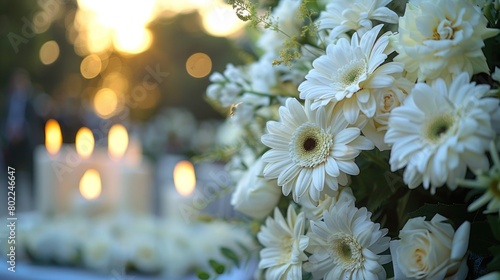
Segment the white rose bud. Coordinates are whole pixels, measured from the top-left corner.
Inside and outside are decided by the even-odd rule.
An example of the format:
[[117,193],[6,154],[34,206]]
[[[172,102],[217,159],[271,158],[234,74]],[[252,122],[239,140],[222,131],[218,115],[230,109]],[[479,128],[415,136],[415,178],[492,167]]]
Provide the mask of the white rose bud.
[[281,189],[277,184],[276,180],[269,180],[264,178],[262,172],[266,164],[259,158],[246,172],[238,183],[235,191],[232,196],[231,203],[235,209],[255,219],[262,219],[269,215],[279,201],[281,194]]
[[408,279],[431,279],[438,280],[442,279],[455,280],[461,280],[466,278],[468,270],[465,257],[468,246],[470,227],[470,223],[466,220],[455,232],[452,226],[446,222],[447,218],[437,214],[429,221],[425,221],[425,217],[417,217],[409,220],[400,232],[399,235],[400,240],[391,241],[390,247],[394,268],[395,280]]

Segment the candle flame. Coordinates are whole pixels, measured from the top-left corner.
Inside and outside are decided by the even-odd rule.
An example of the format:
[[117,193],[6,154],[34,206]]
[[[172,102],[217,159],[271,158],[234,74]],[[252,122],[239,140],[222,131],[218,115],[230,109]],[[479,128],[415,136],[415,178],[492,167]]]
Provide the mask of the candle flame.
[[173,172],[173,176],[175,187],[178,193],[184,196],[188,196],[194,191],[196,184],[196,179],[194,167],[192,163],[188,161],[184,160],[176,164]]
[[90,169],[85,172],[80,181],[79,188],[81,194],[84,198],[88,200],[92,200],[98,198],[102,190],[101,179],[98,171],[94,169]]
[[47,121],[45,128],[45,144],[48,151],[51,155],[53,155],[57,154],[60,149],[62,145],[62,135],[60,127],[57,121],[53,119],[51,119]]
[[108,139],[108,150],[109,154],[113,159],[118,160],[122,157],[127,149],[128,145],[128,134],[126,128],[122,125],[116,124],[111,127],[109,132]]
[[95,141],[92,133],[91,130],[85,127],[83,127],[78,130],[76,137],[75,143],[77,152],[82,158],[86,159],[89,158],[93,151],[95,143]]

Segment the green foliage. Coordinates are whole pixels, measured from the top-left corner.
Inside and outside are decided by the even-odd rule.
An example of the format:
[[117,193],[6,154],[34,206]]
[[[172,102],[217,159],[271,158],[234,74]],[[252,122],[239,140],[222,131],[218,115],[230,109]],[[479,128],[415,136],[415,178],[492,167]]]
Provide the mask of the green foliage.
[[490,255],[489,248],[494,247],[496,244],[495,240],[491,231],[490,226],[487,222],[483,221],[478,222],[473,222],[471,225],[470,237],[471,235],[475,238],[470,238],[469,243],[469,250],[470,250],[477,254],[485,257]]
[[234,251],[229,248],[225,247],[221,247],[220,250],[223,256],[227,258],[232,261],[235,265],[237,267],[239,267],[240,261],[238,256]]
[[488,263],[487,267],[489,271],[496,271],[500,270],[500,245],[497,245],[492,247],[488,250],[493,254],[493,259]]
[[496,245],[489,247],[489,252],[493,255],[493,259],[488,263],[487,268],[491,271],[500,270],[500,218],[496,215],[488,215],[487,218],[491,231],[492,235],[493,238],[497,240]]
[[433,215],[439,214],[449,219],[452,225],[456,228],[462,224],[465,218],[469,216],[471,219],[473,214],[467,212],[467,204],[452,204],[450,205],[441,203],[433,204],[426,203],[417,210],[413,212],[409,213],[409,218],[419,217],[424,216],[428,220],[432,219]]
[[301,45],[298,40],[296,36],[292,36],[284,41],[282,49],[280,51],[280,59],[275,60],[273,61],[273,65],[277,65],[284,64],[290,67],[295,60],[301,57],[300,49]]
[[199,270],[196,273],[196,275],[198,278],[199,279],[205,280],[210,279],[210,275],[207,271]]
[[303,269],[302,272],[302,280],[311,280],[315,278],[313,276],[312,273],[304,271]]
[[303,27],[302,28],[301,37],[305,38],[309,35],[310,36],[316,36],[316,35],[318,31],[318,26],[314,22],[315,17],[318,15],[318,11],[319,9],[317,5],[317,1],[305,0],[304,0],[300,6],[300,13],[298,17],[301,19],[305,19],[305,23]]
[[273,60],[273,65],[278,65],[283,64],[290,67],[294,61],[298,59],[302,56],[301,49],[308,37],[316,38],[317,36],[318,28],[314,21],[318,14],[319,9],[317,1],[305,0],[301,3],[297,17],[299,19],[303,21],[300,36],[285,33],[280,27],[277,19],[271,16],[272,7],[268,7],[268,10],[262,14],[258,13],[259,5],[247,0],[229,0],[228,2],[233,8],[237,16],[242,20],[250,23],[251,26],[255,27],[261,24],[265,29],[270,29],[283,34],[286,38],[280,51],[280,59]]
[[208,261],[212,269],[218,274],[223,274],[225,270],[225,266],[222,264],[212,259]]
[[262,23],[266,29],[272,26],[272,21],[270,21],[270,9],[265,13],[263,15],[259,15],[257,11],[257,4],[253,3],[248,0],[228,0],[228,4],[232,5],[232,7],[235,11],[239,19],[246,22],[249,21],[252,26],[256,26]]
[[496,215],[488,215],[487,218],[488,223],[490,224],[491,230],[493,235],[496,240],[500,241],[500,218]]
[[484,15],[488,21],[488,24],[492,27],[499,28],[500,26],[500,12],[496,9],[495,8],[495,4],[494,4],[490,2],[484,6],[483,11]]
[[380,223],[383,227],[387,227],[391,233],[397,233],[402,219],[394,209],[406,209],[407,196],[408,190],[404,185],[403,180],[400,174],[391,172],[386,160],[388,156],[387,152],[381,152],[377,150],[363,151],[360,156],[355,160],[360,169],[361,176],[355,176],[351,177],[352,181],[351,187],[356,198],[356,203],[359,207],[364,206],[373,213],[373,219]]

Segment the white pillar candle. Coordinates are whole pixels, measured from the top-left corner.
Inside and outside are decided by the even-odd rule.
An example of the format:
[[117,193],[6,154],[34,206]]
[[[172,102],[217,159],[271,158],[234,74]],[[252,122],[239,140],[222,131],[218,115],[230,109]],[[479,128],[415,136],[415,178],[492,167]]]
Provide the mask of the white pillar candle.
[[166,219],[181,220],[188,223],[196,214],[193,208],[193,195],[196,184],[196,179],[193,165],[188,161],[183,160],[177,162],[172,170],[166,171],[173,175],[163,186],[162,193],[162,209],[163,215]]
[[151,205],[152,198],[151,189],[151,169],[149,163],[143,159],[138,165],[132,165],[124,164],[120,170],[120,176],[119,199],[117,207],[117,211],[129,214],[148,214],[152,212]]

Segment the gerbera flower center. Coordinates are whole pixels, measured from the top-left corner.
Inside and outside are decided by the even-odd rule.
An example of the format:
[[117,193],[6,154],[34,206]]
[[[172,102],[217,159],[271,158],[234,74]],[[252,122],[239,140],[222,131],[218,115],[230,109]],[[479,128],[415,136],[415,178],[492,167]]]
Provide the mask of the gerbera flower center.
[[312,123],[304,123],[294,132],[289,145],[289,150],[292,160],[301,167],[306,167],[310,168],[322,163],[324,163],[330,153],[331,148],[333,144],[333,136],[327,133],[323,129]]
[[360,89],[359,83],[365,79],[366,75],[366,63],[364,59],[357,59],[359,60],[354,60],[337,70],[337,77],[338,81],[343,88],[346,88],[346,92],[350,93],[345,96],[349,98],[356,92]]
[[352,270],[359,269],[363,267],[364,259],[362,252],[362,248],[356,240],[352,236],[344,234],[335,234],[330,237],[329,242],[331,250],[330,252],[331,256],[335,261],[339,265],[345,270]]
[[497,179],[492,179],[489,185],[489,191],[498,199],[500,199],[500,181]]
[[317,144],[315,139],[313,138],[307,138],[304,142],[303,146],[304,150],[309,151],[313,151]]
[[425,134],[425,139],[426,139],[433,143],[437,143],[441,142],[445,135],[446,135],[451,131],[454,126],[454,120],[453,115],[447,114],[445,115],[441,115],[433,118],[429,120],[424,132]]
[[281,244],[280,248],[282,249],[281,253],[277,261],[277,263],[283,264],[286,263],[290,262],[293,246],[293,238],[290,236],[286,236],[281,240]]
[[361,60],[355,60],[344,66],[338,70],[341,75],[343,84],[347,86],[352,84],[357,83],[360,78],[365,71],[365,64],[364,60],[359,59]]

